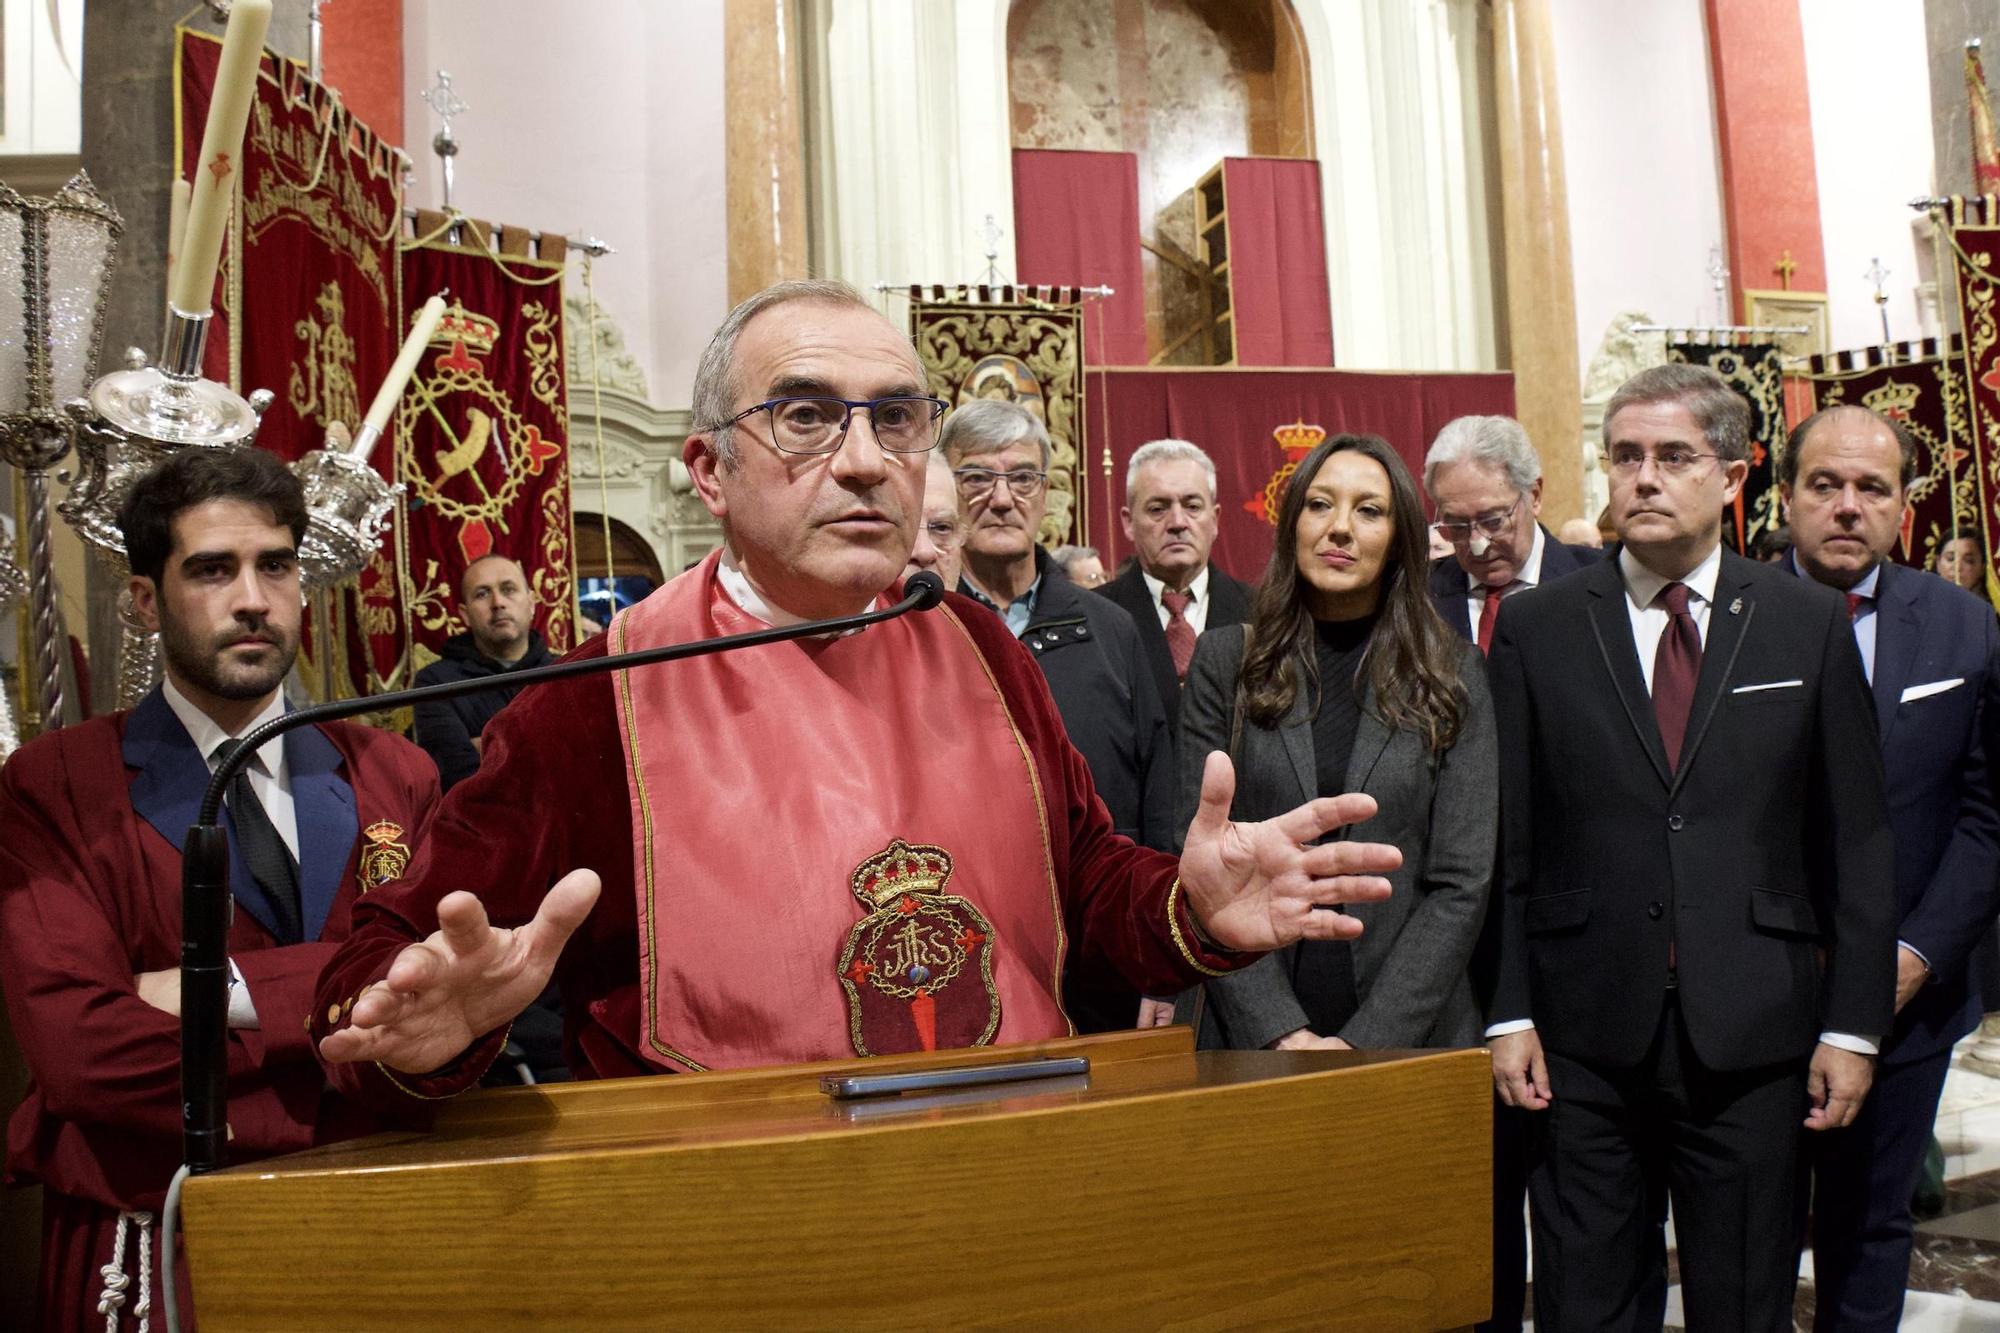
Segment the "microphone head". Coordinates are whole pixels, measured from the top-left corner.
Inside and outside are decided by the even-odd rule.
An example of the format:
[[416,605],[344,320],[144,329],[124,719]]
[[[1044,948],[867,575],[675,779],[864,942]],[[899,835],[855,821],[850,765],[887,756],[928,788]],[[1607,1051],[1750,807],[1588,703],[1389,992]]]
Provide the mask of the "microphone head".
[[904,586],[904,598],[917,597],[911,609],[918,611],[928,610],[938,605],[943,599],[946,590],[942,578],[932,570],[921,570],[905,578]]

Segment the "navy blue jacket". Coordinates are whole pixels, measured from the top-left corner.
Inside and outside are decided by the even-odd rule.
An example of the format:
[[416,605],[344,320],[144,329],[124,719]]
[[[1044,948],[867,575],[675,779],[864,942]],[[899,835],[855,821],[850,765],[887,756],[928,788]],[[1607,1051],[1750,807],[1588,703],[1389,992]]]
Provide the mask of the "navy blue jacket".
[[1877,588],[1875,664],[1872,683],[1894,839],[1899,938],[1927,958],[1935,975],[1898,1016],[1882,1057],[1889,1062],[1918,1059],[1948,1047],[1978,1024],[1982,1008],[1971,956],[2000,911],[2000,825],[1989,764],[2000,719],[2000,620],[1986,602],[1934,575],[1884,562]]

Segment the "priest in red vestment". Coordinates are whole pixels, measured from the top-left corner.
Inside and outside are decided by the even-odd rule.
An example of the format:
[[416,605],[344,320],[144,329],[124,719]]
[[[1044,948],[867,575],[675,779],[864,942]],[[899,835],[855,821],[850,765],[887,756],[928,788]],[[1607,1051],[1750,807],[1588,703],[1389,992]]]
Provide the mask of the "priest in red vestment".
[[[1263,825],[1228,822],[1233,775],[1219,754],[1181,859],[1117,836],[1030,655],[995,617],[953,594],[939,607],[843,636],[813,638],[530,688],[490,724],[481,772],[451,792],[403,881],[358,906],[355,932],[325,972],[311,1021],[335,1088],[376,1105],[406,1105],[469,1088],[503,1043],[507,1024],[555,973],[565,999],[571,1067],[582,1077],[699,1070],[1043,1039],[1070,1033],[1059,986],[1068,950],[1102,958],[1144,993],[1167,993],[1296,938],[1352,936],[1359,924],[1323,906],[1385,896],[1394,848],[1317,840],[1374,812],[1366,795],[1319,800]],[[920,522],[927,461],[946,404],[931,396],[908,339],[848,287],[803,281],[768,289],[733,310],[701,358],[685,460],[701,498],[722,523],[726,548],[627,611],[575,658],[854,613],[895,595]]]
[[[186,449],[136,485],[122,515],[138,614],[161,630],[166,678],[136,709],[46,734],[15,753],[0,775],[0,983],[33,1082],[7,1127],[7,1180],[44,1185],[44,1232],[38,1318],[45,1329],[132,1328],[160,1319],[158,1209],[181,1156],[179,980],[181,845],[209,780],[214,752],[285,706],[279,688],[298,650],[301,604],[296,545],[307,524],[299,483],[274,457],[257,450]],[[226,805],[233,897],[227,1120],[238,1161],[285,1152],[377,1127],[368,1115],[329,1096],[304,1023],[318,975],[346,933],[356,899],[398,873],[437,800],[436,768],[418,748],[385,732],[333,723],[271,741]]]

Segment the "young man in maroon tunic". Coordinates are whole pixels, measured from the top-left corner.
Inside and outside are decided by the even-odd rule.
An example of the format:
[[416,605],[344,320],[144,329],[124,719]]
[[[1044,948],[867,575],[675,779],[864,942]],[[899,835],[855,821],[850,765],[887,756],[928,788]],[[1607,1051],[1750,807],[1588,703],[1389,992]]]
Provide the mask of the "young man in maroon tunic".
[[[301,604],[296,545],[307,524],[300,484],[273,456],[257,451],[188,448],[138,482],[121,514],[138,616],[161,633],[166,679],[136,709],[47,734],[15,753],[0,778],[0,970],[11,1022],[34,1081],[8,1127],[7,1178],[44,1185],[44,1239],[39,1304],[43,1328],[135,1327],[160,1310],[157,1209],[181,1156],[179,985],[181,843],[195,816],[218,750],[285,706],[278,688],[298,650]],[[337,724],[299,730],[263,748],[226,806],[232,894],[228,1123],[236,1160],[287,1152],[376,1127],[370,1117],[329,1097],[304,1022],[317,976],[347,932],[354,900],[400,872],[416,832],[437,803],[436,768],[418,748],[385,732]]]
[[[1316,906],[1384,897],[1394,848],[1315,841],[1374,812],[1366,795],[1319,800],[1265,825],[1231,825],[1226,816],[1234,778],[1223,755],[1212,756],[1205,798],[1179,861],[1116,836],[1032,659],[995,617],[955,594],[940,607],[845,636],[811,639],[529,689],[492,723],[480,774],[451,792],[403,884],[361,905],[354,934],[325,972],[311,1024],[336,1089],[386,1105],[471,1087],[502,1042],[507,1024],[555,973],[565,995],[572,1069],[585,1076],[697,1070],[1055,1037],[1070,1032],[1058,985],[1067,949],[1101,954],[1145,993],[1167,993],[1295,938],[1354,935],[1354,919]],[[930,397],[909,341],[848,287],[815,281],[772,287],[732,311],[699,364],[685,461],[727,547],[623,615],[578,658],[851,613],[894,597],[921,518],[926,460],[945,404]]]

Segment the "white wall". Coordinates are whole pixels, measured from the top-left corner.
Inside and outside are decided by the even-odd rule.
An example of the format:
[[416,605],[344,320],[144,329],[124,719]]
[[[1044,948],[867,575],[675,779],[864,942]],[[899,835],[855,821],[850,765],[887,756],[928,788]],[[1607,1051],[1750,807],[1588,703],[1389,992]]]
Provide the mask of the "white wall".
[[1836,350],[1881,342],[1881,321],[1867,274],[1876,256],[1890,273],[1884,284],[1891,335],[1898,340],[1922,336],[1915,294],[1918,270],[1909,198],[1931,194],[1934,163],[1928,60],[1923,6],[1915,4],[1883,4],[1878,0],[1811,0],[1801,6],[1830,309],[1831,341]]
[[1716,322],[1715,296],[1705,271],[1711,246],[1723,243],[1720,172],[1701,0],[1664,0],[1611,4],[1598,0],[1552,0],[1558,95],[1569,198],[1580,364],[1586,368],[1610,320],[1621,311],[1643,309],[1662,322]]
[[0,6],[0,51],[4,51],[4,102],[0,102],[0,154],[76,154],[80,148],[80,75],[82,63],[83,0],[58,0],[52,7],[44,0],[20,0]]
[[453,125],[462,148],[456,158],[455,205],[472,216],[535,230],[598,236],[619,251],[595,263],[595,295],[647,373],[650,396],[659,407],[686,407],[700,349],[727,310],[723,0],[601,0],[586,8],[551,7],[542,0],[481,0],[475,15],[454,0],[408,0],[405,10],[405,143],[418,163],[412,203],[435,207],[442,193],[437,160],[428,149],[438,123],[420,94],[434,83],[438,67],[452,71],[455,92],[472,108]]

